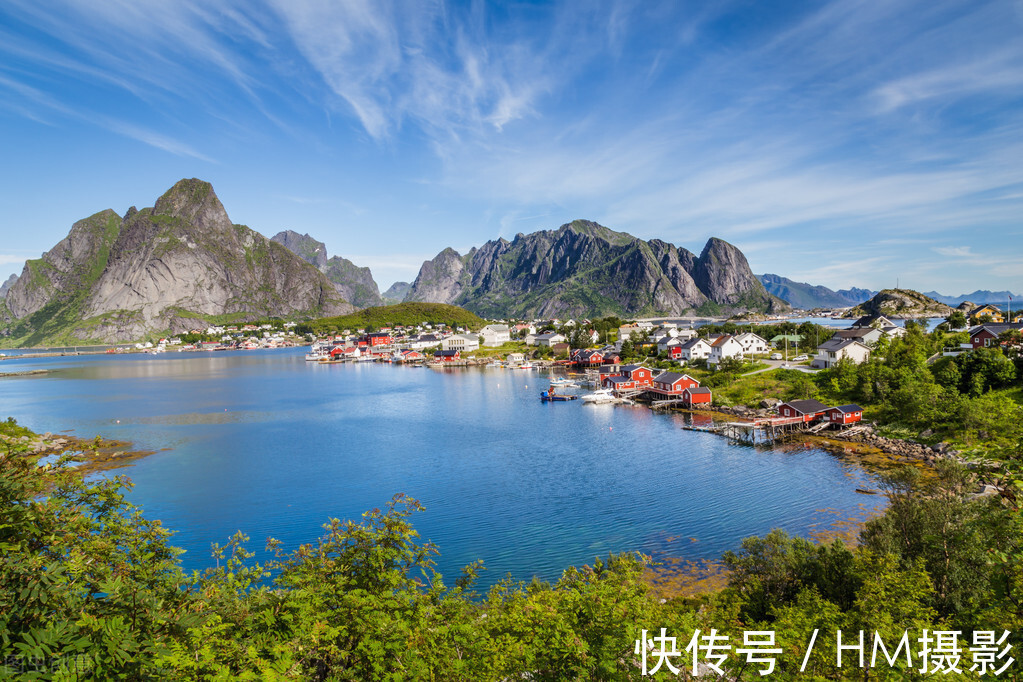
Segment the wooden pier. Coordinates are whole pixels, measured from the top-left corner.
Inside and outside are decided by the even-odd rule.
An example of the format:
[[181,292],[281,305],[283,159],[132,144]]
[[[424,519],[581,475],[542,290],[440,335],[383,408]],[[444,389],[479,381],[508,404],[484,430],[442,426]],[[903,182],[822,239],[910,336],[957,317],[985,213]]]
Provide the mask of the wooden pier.
[[719,432],[732,440],[752,445],[773,443],[782,438],[793,433],[807,430],[807,423],[800,417],[793,418],[773,418],[759,419],[748,422],[729,422],[720,427]]

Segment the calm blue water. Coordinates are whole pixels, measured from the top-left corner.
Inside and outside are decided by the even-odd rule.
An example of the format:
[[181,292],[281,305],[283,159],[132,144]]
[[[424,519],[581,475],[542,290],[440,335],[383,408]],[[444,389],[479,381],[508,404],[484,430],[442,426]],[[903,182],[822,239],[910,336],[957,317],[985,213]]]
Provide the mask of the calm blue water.
[[13,416],[32,429],[131,440],[140,448],[165,449],[123,470],[136,484],[128,497],[177,532],[174,543],[189,550],[183,558],[187,569],[207,566],[210,542],[225,542],[237,529],[248,533],[259,550],[269,535],[291,547],[314,540],[329,517],[356,518],[367,509],[384,506],[394,493],[404,492],[422,501],[427,510],[413,518],[421,536],[440,546],[439,568],[450,581],[472,560],[483,559],[488,569],[481,582],[486,586],[504,577],[556,579],[566,566],[587,563],[609,551],[637,550],[695,559],[715,558],[745,537],[778,527],[803,535],[835,518],[828,509],[847,512],[881,505],[883,500],[853,491],[872,484],[864,470],[820,450],[804,448],[761,450],[731,444],[717,436],[681,430],[683,416],[656,414],[646,408],[540,403],[537,392],[546,385],[537,372],[473,369],[439,371],[367,363],[324,366],[303,362],[303,349],[291,350],[4,360],[0,372],[48,368],[47,376],[3,379],[0,385],[0,417]]

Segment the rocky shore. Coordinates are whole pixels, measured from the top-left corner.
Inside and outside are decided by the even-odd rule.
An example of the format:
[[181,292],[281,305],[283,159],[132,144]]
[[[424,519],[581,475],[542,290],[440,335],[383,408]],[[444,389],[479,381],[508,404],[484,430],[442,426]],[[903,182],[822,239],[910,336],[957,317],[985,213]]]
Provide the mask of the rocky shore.
[[65,455],[69,455],[76,464],[75,471],[83,474],[126,466],[139,458],[155,453],[151,450],[135,450],[130,442],[100,438],[84,439],[69,435],[57,435],[48,433],[17,436],[7,436],[0,433],[0,451],[17,452],[23,456],[32,458]]

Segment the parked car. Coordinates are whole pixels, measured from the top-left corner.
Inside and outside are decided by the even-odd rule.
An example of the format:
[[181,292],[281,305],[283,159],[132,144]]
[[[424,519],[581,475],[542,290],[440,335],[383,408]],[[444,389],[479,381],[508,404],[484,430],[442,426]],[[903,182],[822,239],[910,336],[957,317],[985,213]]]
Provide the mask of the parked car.
[[801,354],[792,359],[794,360],[792,361],[798,362],[805,361],[809,359],[807,355],[803,354]]
[[782,355],[781,353],[775,352],[770,355],[770,360],[781,360],[783,356]]

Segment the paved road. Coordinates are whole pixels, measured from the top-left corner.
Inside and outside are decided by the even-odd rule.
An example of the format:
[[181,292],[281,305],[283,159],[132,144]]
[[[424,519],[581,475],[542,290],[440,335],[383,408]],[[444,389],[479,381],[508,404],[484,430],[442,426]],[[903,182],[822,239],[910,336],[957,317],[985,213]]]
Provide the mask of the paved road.
[[782,368],[794,369],[802,372],[811,374],[816,373],[821,370],[813,369],[808,366],[792,363],[791,361],[787,362],[783,360],[762,360],[769,365],[769,367],[744,374],[740,376],[749,376]]

